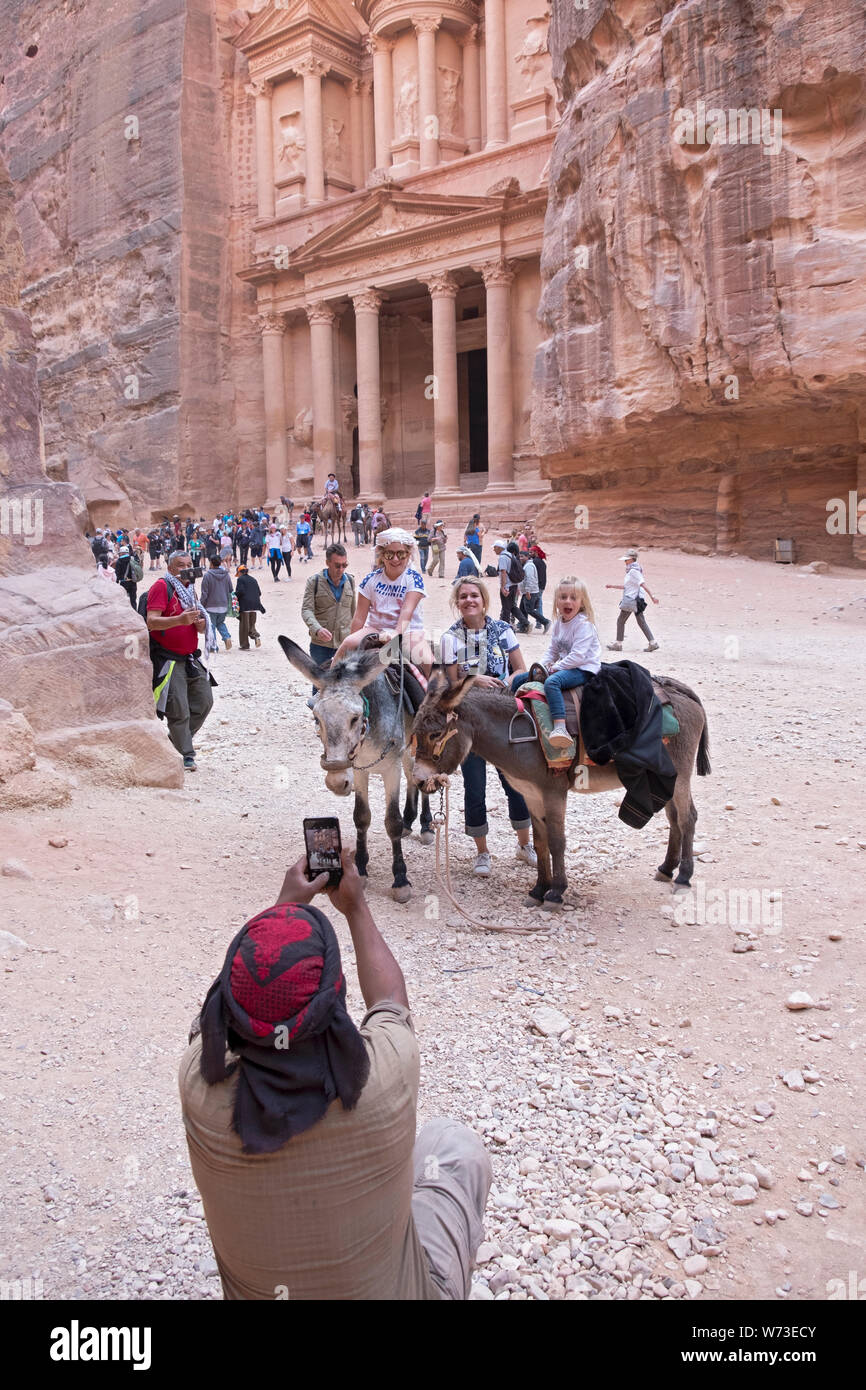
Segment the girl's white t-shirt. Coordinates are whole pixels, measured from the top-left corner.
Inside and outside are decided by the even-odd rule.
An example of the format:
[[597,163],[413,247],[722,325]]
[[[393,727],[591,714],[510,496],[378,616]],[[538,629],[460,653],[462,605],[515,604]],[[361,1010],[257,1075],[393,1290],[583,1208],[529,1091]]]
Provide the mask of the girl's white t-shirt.
[[[359,587],[359,593],[369,600],[370,608],[364,626],[375,631],[393,630],[398,621],[402,605],[407,593],[421,592],[422,598],[426,595],[422,574],[408,565],[405,571],[394,581],[388,580],[383,566],[367,574]],[[409,626],[410,630],[423,629],[422,607],[424,603],[419,603],[412,616]]]

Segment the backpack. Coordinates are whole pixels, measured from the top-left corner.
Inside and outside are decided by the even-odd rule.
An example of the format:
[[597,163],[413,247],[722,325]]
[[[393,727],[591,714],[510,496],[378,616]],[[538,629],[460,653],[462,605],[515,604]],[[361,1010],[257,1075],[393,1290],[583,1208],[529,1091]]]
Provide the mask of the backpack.
[[133,555],[130,560],[129,571],[133,580],[137,583],[142,582],[144,572],[140,561]]
[[510,561],[509,572],[509,579],[512,584],[517,585],[523,583],[525,576],[525,572],[519,557],[508,551]]
[[[137,606],[137,611],[146,623],[147,617],[147,603],[150,591],[159,580],[151,584],[150,588],[141,594],[138,599]],[[164,583],[165,581],[169,604],[172,596],[171,586],[163,575],[159,577]]]

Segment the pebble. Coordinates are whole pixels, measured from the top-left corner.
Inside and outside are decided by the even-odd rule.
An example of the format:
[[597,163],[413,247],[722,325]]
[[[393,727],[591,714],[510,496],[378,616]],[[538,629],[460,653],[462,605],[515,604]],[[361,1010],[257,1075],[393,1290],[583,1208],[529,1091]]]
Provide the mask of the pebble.
[[608,1005],[603,1008],[603,1015],[606,1019],[614,1021],[623,1019],[623,1010],[615,1006]]
[[64,836],[55,836],[49,838],[48,842],[50,847],[59,848],[65,848],[68,844],[68,838]]
[[616,1176],[608,1175],[594,1180],[592,1184],[593,1190],[601,1194],[609,1194],[619,1192],[622,1186],[621,1182]]
[[775,1112],[775,1106],[773,1102],[767,1101],[756,1102],[753,1108],[756,1114],[766,1119],[771,1117]]
[[807,1009],[814,1007],[814,1002],[811,996],[805,991],[795,991],[789,995],[786,1001],[786,1007],[792,1011],[797,1011]]
[[841,1205],[832,1194],[821,1193],[818,1199],[819,1205],[826,1209],[838,1209]]
[[696,1158],[694,1162],[694,1173],[696,1181],[703,1185],[711,1185],[719,1180],[720,1174],[718,1169],[711,1159],[707,1158]]
[[805,1089],[805,1082],[802,1074],[799,1070],[793,1069],[782,1074],[782,1080],[784,1085],[789,1089],[795,1092],[803,1092]]
[[10,858],[3,863],[1,872],[3,876],[25,880],[33,880],[33,874],[23,862],[14,858]]
[[546,1037],[557,1036],[571,1027],[571,1022],[567,1017],[554,1007],[546,1005],[538,1005],[532,1012],[530,1022],[534,1030]]
[[730,1199],[733,1205],[740,1206],[752,1204],[756,1199],[756,1191],[750,1186],[745,1185],[735,1189],[732,1193]]
[[683,1261],[683,1270],[686,1275],[692,1277],[700,1275],[706,1272],[708,1268],[708,1260],[702,1255],[692,1255]]
[[847,1162],[847,1156],[845,1146],[837,1146],[832,1150],[831,1155],[832,1161],[840,1165],[845,1165]]
[[756,1161],[752,1161],[752,1168],[758,1180],[759,1186],[764,1189],[769,1189],[773,1187],[774,1183],[774,1179],[770,1170]]
[[814,1207],[812,1202],[806,1201],[801,1201],[796,1204],[795,1210],[801,1215],[805,1217],[810,1217],[813,1213]]
[[833,942],[837,942],[843,940],[843,935],[841,931],[837,930],[831,930],[828,934],[828,939]]

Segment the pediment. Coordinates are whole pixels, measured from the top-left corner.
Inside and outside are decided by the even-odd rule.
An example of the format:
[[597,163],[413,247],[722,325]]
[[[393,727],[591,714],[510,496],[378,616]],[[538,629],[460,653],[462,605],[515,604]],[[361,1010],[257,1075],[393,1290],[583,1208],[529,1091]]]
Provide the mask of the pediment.
[[302,263],[320,257],[329,257],[361,249],[368,250],[394,239],[440,230],[444,224],[485,212],[498,213],[502,208],[503,200],[498,197],[479,197],[413,194],[382,189],[372,194],[350,216],[328,228],[297,248],[291,257],[293,267],[300,269]]
[[242,51],[247,52],[302,30],[306,26],[317,29],[326,28],[356,43],[367,31],[365,25],[348,0],[289,0],[285,7],[268,6],[252,17],[250,21],[231,41]]

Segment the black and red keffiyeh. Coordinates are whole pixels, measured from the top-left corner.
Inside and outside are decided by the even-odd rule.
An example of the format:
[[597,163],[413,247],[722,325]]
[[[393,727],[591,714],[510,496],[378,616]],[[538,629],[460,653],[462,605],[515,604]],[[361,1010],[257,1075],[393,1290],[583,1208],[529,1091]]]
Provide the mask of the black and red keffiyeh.
[[[233,1123],[247,1153],[272,1152],[316,1123],[337,1097],[348,1110],[356,1105],[370,1072],[366,1046],[345,1005],[346,990],[336,933],[326,915],[311,905],[279,904],[253,917],[230,944],[221,974],[210,988],[201,1011],[201,1075],[211,1085],[239,1072]],[[226,1064],[226,1049],[238,1055]]]

